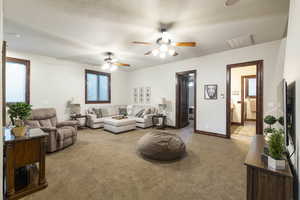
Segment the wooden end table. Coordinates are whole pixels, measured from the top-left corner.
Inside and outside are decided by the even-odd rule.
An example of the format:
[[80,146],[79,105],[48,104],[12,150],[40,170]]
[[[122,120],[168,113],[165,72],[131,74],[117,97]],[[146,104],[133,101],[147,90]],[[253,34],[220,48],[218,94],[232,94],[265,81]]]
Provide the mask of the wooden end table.
[[[87,115],[71,115],[70,118],[71,120],[75,120],[79,122],[79,124],[78,128],[82,129],[86,128],[87,119]],[[79,119],[81,118],[85,118],[85,120],[83,124],[81,124]]]
[[[153,115],[152,117],[152,121],[153,127],[156,127],[158,129],[165,129],[166,120],[166,116],[164,115]],[[159,125],[160,124],[155,124],[155,122],[156,118],[157,120],[162,119],[162,123]]]
[[[46,138],[49,135],[40,129],[29,129],[25,136],[16,137],[12,134],[11,129],[5,128],[3,129],[4,135],[4,155],[6,162],[5,167],[5,171],[7,190],[6,195],[9,200],[13,199],[17,199],[45,188],[48,186],[45,175],[45,166]],[[29,165],[35,164],[39,162],[39,168],[36,173],[32,174],[32,179],[30,179],[28,185],[18,191],[15,187],[15,170]]]

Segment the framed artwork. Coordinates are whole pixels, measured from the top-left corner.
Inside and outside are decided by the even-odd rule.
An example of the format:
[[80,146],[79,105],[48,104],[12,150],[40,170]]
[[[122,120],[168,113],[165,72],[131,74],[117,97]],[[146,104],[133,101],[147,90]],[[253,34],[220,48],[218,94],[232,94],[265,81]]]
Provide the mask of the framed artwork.
[[144,104],[144,89],[145,88],[141,87],[139,89],[139,102],[140,104]]
[[133,96],[134,104],[138,104],[139,100],[138,102],[138,88],[134,88],[133,91]]
[[145,90],[145,102],[146,104],[150,104],[151,102],[151,87],[146,87]]
[[209,100],[213,100],[217,99],[217,84],[207,84],[209,85],[204,85],[204,99]]

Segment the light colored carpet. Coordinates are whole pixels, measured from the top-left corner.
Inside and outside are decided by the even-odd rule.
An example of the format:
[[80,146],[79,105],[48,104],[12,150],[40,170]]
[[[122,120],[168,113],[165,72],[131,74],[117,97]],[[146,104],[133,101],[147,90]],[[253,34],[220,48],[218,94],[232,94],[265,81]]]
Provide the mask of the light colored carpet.
[[256,122],[248,121],[247,120],[244,124],[244,126],[240,126],[234,125],[231,126],[231,134],[236,134],[244,136],[254,136],[256,133]]
[[[49,184],[48,188],[24,198],[24,200],[241,200],[245,199],[246,191],[246,170],[243,164],[249,143],[247,139],[233,139],[231,140],[209,136],[194,134],[187,140],[187,156],[179,161],[168,163],[163,163],[147,161],[141,158],[136,151],[136,144],[139,138],[152,129],[134,131],[115,135],[101,130],[91,130],[87,129],[79,132],[78,141],[75,145],[56,153],[50,154],[46,157],[46,176]],[[186,135],[187,129],[179,131],[172,130],[174,133]]]

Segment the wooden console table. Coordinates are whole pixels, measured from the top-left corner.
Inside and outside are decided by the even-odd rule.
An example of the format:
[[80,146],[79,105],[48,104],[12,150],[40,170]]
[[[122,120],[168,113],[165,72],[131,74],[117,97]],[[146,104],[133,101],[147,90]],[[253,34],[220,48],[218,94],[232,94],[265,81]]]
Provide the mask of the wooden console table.
[[293,176],[290,168],[288,163],[285,170],[277,170],[269,169],[266,163],[262,161],[261,156],[263,152],[265,143],[264,137],[262,135],[254,136],[248,153],[245,162],[246,167],[247,165],[247,200],[293,200]]
[[[41,129],[32,129],[27,132],[26,136],[16,137],[11,133],[11,129],[4,129],[4,154],[6,161],[5,170],[7,190],[6,194],[8,199],[18,199],[29,194],[37,191],[47,187],[47,182],[45,176],[45,152],[46,148],[45,144],[48,134],[43,132]],[[35,164],[39,162],[38,173],[32,175],[38,178],[32,178],[31,182],[24,188],[16,191],[15,184],[15,170],[19,168],[24,167],[31,164]]]

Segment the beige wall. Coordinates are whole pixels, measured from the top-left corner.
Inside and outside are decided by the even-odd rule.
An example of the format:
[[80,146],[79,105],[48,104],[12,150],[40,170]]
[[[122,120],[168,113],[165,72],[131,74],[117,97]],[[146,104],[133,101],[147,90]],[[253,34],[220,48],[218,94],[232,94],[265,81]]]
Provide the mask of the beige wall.
[[[299,149],[300,139],[300,123],[299,125],[300,119],[300,59],[299,55],[300,49],[300,4],[299,0],[290,0],[290,11],[288,29],[286,48],[286,55],[284,71],[284,76],[288,83],[296,81],[296,138],[296,142],[297,144],[295,157],[294,155],[292,159],[298,174],[300,169],[299,165],[300,157]],[[289,150],[292,152],[294,147],[289,147]],[[298,177],[300,182],[299,175]],[[300,190],[300,183],[299,188]]]
[[[69,119],[69,113],[67,107],[67,102],[73,98],[75,102],[80,103],[83,114],[88,106],[92,106],[91,104],[87,105],[85,103],[85,69],[101,71],[101,66],[91,66],[78,63],[61,60],[49,57],[26,53],[7,50],[7,56],[30,60],[31,64],[30,81],[30,102],[34,108],[43,107],[52,107],[56,108],[59,120]],[[111,96],[112,104],[127,104],[127,98],[123,98],[128,96],[127,91],[127,86],[128,80],[127,78],[128,72],[120,71],[116,71],[111,74],[111,86],[112,92]]]
[[[129,93],[131,97],[131,102],[133,102],[132,92],[134,87],[141,87],[148,86],[152,88],[151,92],[152,96],[152,104],[156,104],[158,98],[165,97],[168,102],[168,125],[175,125],[176,72],[191,70],[197,70],[197,117],[196,126],[197,130],[212,132],[222,134],[226,134],[226,65],[256,60],[264,60],[264,114],[276,112],[275,108],[279,103],[277,88],[283,77],[283,68],[282,59],[284,59],[281,54],[285,44],[282,40],[270,42],[243,48],[231,50],[209,55],[186,60],[179,61],[157,66],[134,71],[130,73],[129,84]],[[218,100],[204,100],[204,84],[218,84]],[[224,93],[224,99],[220,96]]]
[[[252,75],[256,75],[256,66],[247,66],[249,67],[233,68],[232,67],[231,74],[231,97],[233,110],[232,115],[232,122],[242,123],[241,122],[241,104],[237,102],[242,100],[241,99],[241,77],[243,76]],[[256,115],[255,113],[251,112],[250,108],[249,107],[250,100],[245,98],[245,112],[247,115],[247,119],[255,119]],[[237,95],[234,94],[239,94]]]

